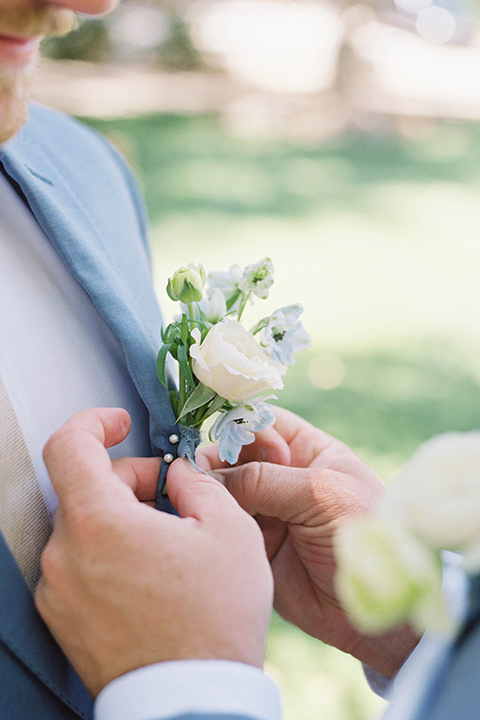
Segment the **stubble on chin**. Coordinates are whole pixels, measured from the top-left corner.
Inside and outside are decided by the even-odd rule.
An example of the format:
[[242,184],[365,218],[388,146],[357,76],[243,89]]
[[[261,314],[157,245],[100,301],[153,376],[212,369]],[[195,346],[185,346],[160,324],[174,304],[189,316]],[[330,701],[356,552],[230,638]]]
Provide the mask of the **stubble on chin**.
[[73,11],[44,3],[39,3],[20,9],[13,7],[0,7],[0,33],[25,36],[60,36],[65,35],[77,26],[76,16]]
[[[16,7],[10,8],[0,6],[0,33],[29,37],[56,36],[66,34],[76,27],[76,16],[71,10],[63,9],[55,5],[40,3],[20,10]],[[0,146],[14,137],[28,119],[28,111],[30,90],[32,75],[39,60],[35,59],[29,67],[0,66]]]
[[26,122],[28,118],[28,111],[31,81],[36,63],[30,68],[21,70],[14,68],[4,69],[0,69],[0,146],[13,138]]

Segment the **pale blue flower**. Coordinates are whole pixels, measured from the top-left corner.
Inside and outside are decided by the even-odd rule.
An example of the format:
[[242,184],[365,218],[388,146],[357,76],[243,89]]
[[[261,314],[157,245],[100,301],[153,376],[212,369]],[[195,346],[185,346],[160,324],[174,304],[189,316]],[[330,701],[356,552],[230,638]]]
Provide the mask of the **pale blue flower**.
[[274,278],[273,265],[271,259],[267,257],[260,261],[249,265],[244,270],[242,279],[239,283],[240,289],[246,294],[252,293],[262,299],[267,299],[270,287],[274,284]]
[[303,311],[302,304],[295,304],[278,309],[272,314],[263,328],[260,337],[260,344],[273,359],[285,365],[291,365],[295,363],[294,353],[308,348],[312,342],[311,338],[298,319]]
[[274,423],[275,419],[272,406],[264,401],[275,396],[268,396],[268,398],[257,398],[223,413],[219,416],[210,431],[211,440],[219,444],[219,453],[221,460],[233,465],[238,459],[242,446],[253,443],[255,439],[255,433]]

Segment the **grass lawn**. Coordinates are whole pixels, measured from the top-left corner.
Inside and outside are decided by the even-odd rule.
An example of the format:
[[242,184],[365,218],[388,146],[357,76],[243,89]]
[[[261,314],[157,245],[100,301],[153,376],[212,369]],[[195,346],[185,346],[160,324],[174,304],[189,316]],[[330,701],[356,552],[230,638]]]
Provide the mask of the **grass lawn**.
[[[152,223],[157,286],[167,318],[174,306],[163,300],[166,278],[181,264],[201,260],[208,269],[224,269],[235,263],[244,265],[268,255],[274,262],[278,279],[270,298],[257,313],[299,300],[305,307],[305,324],[314,338],[314,345],[291,370],[280,402],[348,442],[387,480],[423,440],[438,432],[480,427],[480,336],[479,332],[480,224],[480,130],[476,125],[440,124],[419,139],[363,136],[347,137],[319,145],[231,136],[217,117],[148,116],[136,119],[90,122],[118,143],[134,167],[145,194]],[[286,720],[310,720],[313,716],[334,720],[365,720],[381,706],[366,687],[356,662],[303,636],[275,617],[269,641],[268,666],[281,683],[286,699]]]

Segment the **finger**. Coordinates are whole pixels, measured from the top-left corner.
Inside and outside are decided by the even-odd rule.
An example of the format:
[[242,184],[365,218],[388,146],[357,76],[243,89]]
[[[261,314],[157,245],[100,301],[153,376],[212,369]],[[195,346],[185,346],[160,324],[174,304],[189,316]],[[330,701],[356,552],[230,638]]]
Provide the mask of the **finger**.
[[257,516],[256,520],[262,532],[264,540],[267,556],[270,561],[276,556],[279,550],[288,536],[288,531],[287,524],[278,519],[273,517]]
[[297,467],[307,467],[323,469],[370,479],[377,483],[381,483],[371,469],[346,444],[312,425],[294,414],[281,408],[277,408],[275,427],[282,436],[288,442],[291,453],[291,465]]
[[138,499],[143,502],[154,501],[156,497],[158,483],[161,465],[161,458],[156,457],[142,458],[125,457],[117,459],[112,462],[112,466],[113,470],[121,480],[131,488]]
[[328,467],[328,462],[322,463],[320,455],[336,443],[342,444],[331,436],[312,425],[297,415],[283,408],[276,407],[276,413],[275,429],[288,445],[291,453],[291,466],[307,468],[315,461],[315,465]]
[[277,518],[285,522],[307,526],[313,526],[323,523],[327,519],[351,516],[370,512],[386,489],[375,474],[368,469],[359,475],[346,473],[329,468],[316,467],[306,468],[285,467],[264,463],[251,463],[246,465],[216,472],[224,479],[223,484],[232,494],[242,508],[252,515],[261,515]]
[[179,513],[180,517],[191,517],[202,521],[214,517],[220,520],[224,519],[233,512],[239,511],[238,505],[230,494],[218,481],[204,473],[200,472],[187,460],[179,458],[171,464],[167,477],[167,492],[173,505]]
[[228,463],[220,460],[218,445],[212,445],[214,444],[200,447],[196,450],[195,460],[198,466],[207,472],[211,471],[218,468],[229,467]]
[[293,522],[301,515],[307,513],[313,516],[315,509],[318,514],[318,498],[314,497],[317,488],[317,495],[321,471],[289,467],[284,467],[267,463],[251,463],[239,467],[217,471],[223,477],[225,486],[245,511],[252,515],[257,514],[280,519],[285,522]]
[[[291,454],[289,446],[283,437],[272,425],[255,433],[255,442],[242,448],[238,461],[235,465],[239,465],[254,461],[261,461],[285,465],[289,465],[291,460]],[[209,445],[201,448],[197,451],[196,460],[197,464],[203,469],[207,471],[213,471],[217,469],[231,467],[229,463],[220,459],[219,454],[219,450],[217,445]]]
[[98,501],[101,493],[111,492],[111,485],[123,487],[126,491],[126,487],[112,471],[111,461],[105,448],[121,442],[128,434],[130,427],[130,417],[126,411],[118,408],[94,408],[77,413],[49,439],[44,450],[44,459],[53,485],[63,506],[72,505],[82,499]]
[[268,426],[255,434],[255,442],[242,448],[237,465],[255,461],[272,463],[282,465],[290,465],[291,461],[291,452],[288,444],[279,432],[274,426]]

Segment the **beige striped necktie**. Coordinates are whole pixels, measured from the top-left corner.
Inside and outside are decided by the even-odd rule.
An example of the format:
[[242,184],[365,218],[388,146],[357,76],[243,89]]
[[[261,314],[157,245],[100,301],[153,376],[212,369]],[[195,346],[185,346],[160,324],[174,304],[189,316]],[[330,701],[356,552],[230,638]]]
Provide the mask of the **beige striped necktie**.
[[0,375],[0,529],[32,593],[40,576],[40,555],[52,529],[50,518],[40,485],[15,412],[3,381]]

